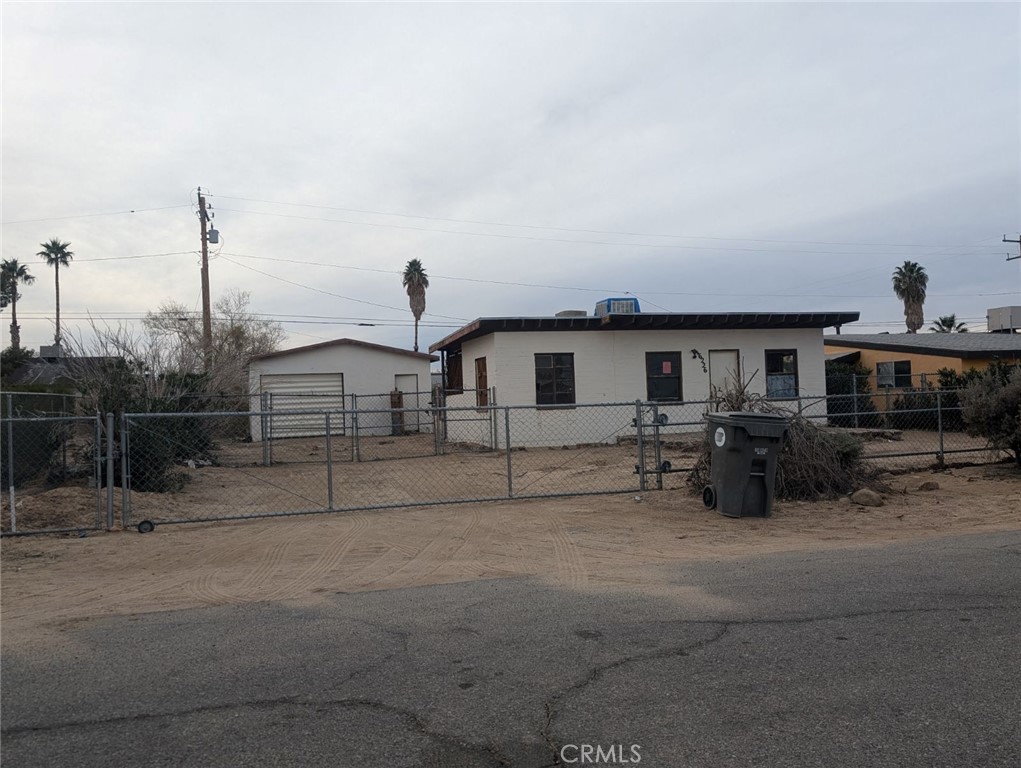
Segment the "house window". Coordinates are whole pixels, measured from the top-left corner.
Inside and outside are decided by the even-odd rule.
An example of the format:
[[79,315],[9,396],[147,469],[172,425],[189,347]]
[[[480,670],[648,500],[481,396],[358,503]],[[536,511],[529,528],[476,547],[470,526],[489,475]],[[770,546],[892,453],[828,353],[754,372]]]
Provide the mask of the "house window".
[[904,388],[911,387],[912,381],[911,364],[910,360],[898,361],[879,362],[876,366],[877,378],[877,388]]
[[765,350],[766,386],[766,397],[773,399],[791,399],[798,397],[798,375],[797,350]]
[[575,403],[574,355],[569,353],[557,354],[535,354],[535,365],[536,405],[570,405]]
[[484,407],[489,405],[489,397],[487,367],[487,362],[485,357],[475,358],[475,382],[477,406]]
[[682,397],[682,388],[679,352],[647,352],[646,357],[647,399],[651,401],[680,401]]

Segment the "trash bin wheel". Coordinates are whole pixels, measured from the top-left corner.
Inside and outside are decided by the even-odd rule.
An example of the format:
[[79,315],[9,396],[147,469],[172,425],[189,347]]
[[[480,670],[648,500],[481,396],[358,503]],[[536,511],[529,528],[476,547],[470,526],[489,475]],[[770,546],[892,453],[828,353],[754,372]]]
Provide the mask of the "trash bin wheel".
[[153,531],[155,527],[154,523],[148,520],[144,520],[137,524],[137,529],[139,533],[147,533]]
[[717,503],[717,496],[715,488],[713,485],[708,485],[704,487],[702,494],[703,502],[706,508],[711,510],[715,508]]

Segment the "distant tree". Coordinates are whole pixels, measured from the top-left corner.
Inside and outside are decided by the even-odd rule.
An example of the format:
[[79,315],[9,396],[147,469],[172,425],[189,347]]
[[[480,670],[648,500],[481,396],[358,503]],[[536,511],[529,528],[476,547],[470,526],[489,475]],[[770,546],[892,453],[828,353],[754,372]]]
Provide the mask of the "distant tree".
[[965,333],[969,331],[964,322],[958,322],[955,313],[947,316],[941,316],[930,326],[929,330],[938,333]]
[[916,333],[924,324],[923,306],[925,301],[928,278],[924,268],[917,263],[910,261],[905,261],[903,265],[897,268],[893,274],[892,279],[894,292],[898,299],[903,301],[906,324],[909,333]]
[[42,250],[36,254],[45,260],[47,265],[54,268],[55,282],[56,315],[55,326],[55,342],[58,346],[61,342],[59,270],[61,266],[68,268],[75,254],[69,250],[71,244],[62,242],[57,238],[53,238],[48,242],[41,244]]
[[410,307],[415,319],[414,346],[414,352],[419,350],[418,336],[419,322],[426,308],[426,290],[429,286],[428,276],[420,260],[412,259],[407,263],[402,276],[402,284],[405,288],[409,297]]
[[20,327],[17,321],[16,307],[19,297],[18,288],[19,284],[29,285],[35,282],[35,277],[30,274],[27,266],[19,263],[17,259],[3,260],[0,266],[0,273],[3,284],[3,293],[7,298],[11,307],[11,347],[16,350],[20,349]]
[[[247,393],[246,366],[252,356],[277,350],[287,335],[279,323],[259,317],[250,310],[251,293],[230,289],[214,303],[212,317],[213,344],[212,365],[204,385],[206,392],[239,395]],[[166,302],[155,311],[147,314],[143,322],[146,331],[156,339],[163,352],[166,368],[182,375],[198,375],[204,369],[201,318],[179,302]]]

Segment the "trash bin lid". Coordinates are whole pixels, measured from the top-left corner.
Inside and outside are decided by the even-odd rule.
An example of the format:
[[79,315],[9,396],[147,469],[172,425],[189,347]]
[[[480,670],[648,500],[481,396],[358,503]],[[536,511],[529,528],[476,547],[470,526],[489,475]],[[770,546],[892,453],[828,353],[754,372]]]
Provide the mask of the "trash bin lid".
[[720,423],[742,428],[751,436],[760,437],[782,437],[789,425],[789,419],[785,416],[777,414],[738,411],[708,413],[706,417],[710,423]]

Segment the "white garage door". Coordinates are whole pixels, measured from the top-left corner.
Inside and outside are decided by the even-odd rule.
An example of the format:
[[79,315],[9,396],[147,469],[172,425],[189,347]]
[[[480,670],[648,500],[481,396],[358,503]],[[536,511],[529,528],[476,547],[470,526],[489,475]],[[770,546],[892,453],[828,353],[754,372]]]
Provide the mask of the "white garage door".
[[[324,411],[337,411],[345,409],[343,373],[328,374],[265,374],[260,377],[261,392],[270,393],[269,406],[270,411],[310,411],[308,415],[300,413],[274,415],[269,418],[269,430],[271,438],[320,436],[325,434]],[[344,434],[345,418],[342,414],[331,415],[331,433]]]

